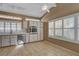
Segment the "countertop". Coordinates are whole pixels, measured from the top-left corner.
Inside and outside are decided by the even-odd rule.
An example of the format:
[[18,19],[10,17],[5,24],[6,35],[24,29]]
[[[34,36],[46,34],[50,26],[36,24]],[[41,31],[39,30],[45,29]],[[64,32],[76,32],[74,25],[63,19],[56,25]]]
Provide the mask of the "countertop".
[[0,36],[11,35],[16,35],[27,34],[24,32],[11,32],[13,33],[7,32],[2,32],[1,31]]

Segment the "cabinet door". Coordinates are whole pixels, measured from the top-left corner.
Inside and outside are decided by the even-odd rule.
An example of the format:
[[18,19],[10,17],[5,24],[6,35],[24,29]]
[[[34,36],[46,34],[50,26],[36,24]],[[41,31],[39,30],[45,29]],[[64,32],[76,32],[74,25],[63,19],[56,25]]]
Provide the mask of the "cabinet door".
[[10,46],[10,41],[9,36],[5,36],[3,37],[2,38],[2,47],[6,46]]
[[33,41],[38,41],[38,36],[39,35],[35,34],[33,36]]
[[37,23],[38,26],[36,27],[40,28],[41,26],[41,22],[39,20]]
[[40,31],[41,31],[40,35],[41,33],[41,40],[43,40],[43,28],[41,27]]
[[17,36],[12,36],[10,37],[11,43],[11,45],[17,45]]
[[30,34],[30,42],[33,42],[33,36],[34,35]]
[[26,35],[22,35],[23,42],[26,43]]
[[27,44],[30,40],[29,35],[29,33],[26,33],[26,42]]
[[38,29],[38,41],[42,40],[41,39],[41,31],[39,27]]
[[38,41],[37,40],[37,34],[31,34],[30,37],[30,42]]

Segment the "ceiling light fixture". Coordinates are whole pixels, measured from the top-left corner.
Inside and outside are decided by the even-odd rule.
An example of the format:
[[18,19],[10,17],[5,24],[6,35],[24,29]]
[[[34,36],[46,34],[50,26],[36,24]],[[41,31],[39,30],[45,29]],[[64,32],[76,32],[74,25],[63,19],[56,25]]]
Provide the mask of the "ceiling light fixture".
[[50,12],[47,5],[45,5],[42,7],[42,11],[45,11]]
[[[47,6],[49,5],[44,5],[43,7],[42,5],[42,11],[47,11],[49,14],[50,10],[51,9]],[[55,2],[53,5],[52,3],[52,7],[56,7],[56,6]]]

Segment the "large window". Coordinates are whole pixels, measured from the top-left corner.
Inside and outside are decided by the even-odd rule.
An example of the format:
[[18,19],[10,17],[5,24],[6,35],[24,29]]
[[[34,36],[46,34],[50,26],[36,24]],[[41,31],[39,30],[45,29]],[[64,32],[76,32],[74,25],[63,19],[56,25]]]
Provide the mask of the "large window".
[[0,20],[0,33],[3,32],[12,32],[10,31],[14,32],[21,31],[22,30],[22,26],[21,21],[12,21]]
[[[53,38],[57,38],[68,41],[72,42],[76,42],[76,44],[79,40],[79,14],[75,14],[77,15],[71,15],[64,17],[56,19],[52,21],[49,21],[49,37],[52,36]],[[52,24],[53,24],[53,25],[52,26]],[[53,34],[52,35],[52,33],[53,33]],[[54,35],[54,36],[53,37],[53,35]]]

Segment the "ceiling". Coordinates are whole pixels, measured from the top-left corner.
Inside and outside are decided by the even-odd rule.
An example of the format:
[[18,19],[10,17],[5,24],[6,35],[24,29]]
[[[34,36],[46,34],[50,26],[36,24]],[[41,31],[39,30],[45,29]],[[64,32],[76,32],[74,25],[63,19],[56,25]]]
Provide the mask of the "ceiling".
[[41,18],[46,12],[47,11],[42,11],[42,6],[47,5],[49,10],[50,9],[56,4],[52,3],[0,3],[0,11],[3,11],[15,13],[24,15],[29,16]]
[[79,3],[57,3],[55,8],[54,8],[41,19],[43,21],[49,22],[47,21],[51,20],[62,17],[76,13],[79,13]]

